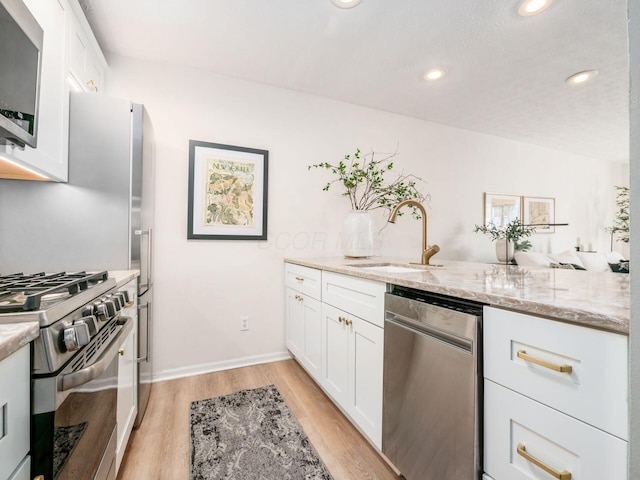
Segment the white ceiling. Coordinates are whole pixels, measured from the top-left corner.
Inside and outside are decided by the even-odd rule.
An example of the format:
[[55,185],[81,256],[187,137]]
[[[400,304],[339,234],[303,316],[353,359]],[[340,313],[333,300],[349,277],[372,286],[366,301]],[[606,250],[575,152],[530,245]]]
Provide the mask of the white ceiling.
[[[364,0],[354,9],[339,9],[328,0],[80,0],[107,58],[112,53],[182,66],[202,68],[222,74],[304,92],[387,111],[606,160],[627,162],[629,157],[627,10],[627,0],[558,0],[539,16],[521,17],[516,14],[518,0]],[[593,69],[600,71],[595,81],[580,87],[568,87],[563,81],[575,72]],[[444,66],[449,74],[441,82],[427,83],[421,78],[425,71],[433,66]]]

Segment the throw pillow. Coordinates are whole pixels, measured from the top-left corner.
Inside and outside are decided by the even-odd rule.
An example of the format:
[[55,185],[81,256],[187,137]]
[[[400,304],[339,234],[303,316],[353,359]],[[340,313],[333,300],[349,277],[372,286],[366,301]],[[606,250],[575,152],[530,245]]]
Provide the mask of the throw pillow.
[[549,254],[548,256],[551,261],[555,263],[562,264],[568,264],[577,265],[585,269],[585,266],[575,253],[577,252],[570,250],[566,251],[558,254]]
[[581,261],[586,270],[592,271],[603,272],[611,270],[607,261],[607,257],[603,253],[593,252],[576,252],[576,254]]
[[527,252],[515,251],[514,258],[518,266],[522,266],[535,267],[535,266],[542,267],[549,267],[550,263],[549,259],[546,254],[537,252]]

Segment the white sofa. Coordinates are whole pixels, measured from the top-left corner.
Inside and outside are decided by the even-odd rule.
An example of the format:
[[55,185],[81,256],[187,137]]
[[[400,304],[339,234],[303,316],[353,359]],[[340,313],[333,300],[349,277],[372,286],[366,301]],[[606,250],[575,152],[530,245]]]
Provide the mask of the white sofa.
[[603,253],[595,252],[583,252],[572,250],[568,250],[558,254],[549,254],[537,252],[516,252],[514,257],[516,262],[519,266],[567,268],[571,268],[579,270],[583,270],[603,272],[612,272],[612,265],[618,265],[626,259],[618,252]]

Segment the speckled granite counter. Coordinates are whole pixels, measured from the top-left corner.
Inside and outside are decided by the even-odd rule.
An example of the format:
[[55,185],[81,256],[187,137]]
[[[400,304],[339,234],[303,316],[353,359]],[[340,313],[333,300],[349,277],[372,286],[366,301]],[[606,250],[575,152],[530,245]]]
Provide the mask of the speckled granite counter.
[[614,273],[581,271],[547,268],[542,268],[446,261],[434,261],[443,265],[439,267],[423,267],[419,265],[410,265],[422,271],[405,273],[387,273],[364,270],[360,267],[386,263],[407,266],[407,259],[374,257],[366,259],[329,258],[286,258],[286,262],[335,272],[462,298],[533,314],[618,333],[629,334],[630,298],[629,275]]
[[36,322],[24,322],[26,323],[6,324],[0,324],[0,360],[4,359],[39,336],[39,324]]
[[140,270],[123,270],[121,271],[109,271],[109,277],[115,279],[118,287],[122,286],[140,275]]

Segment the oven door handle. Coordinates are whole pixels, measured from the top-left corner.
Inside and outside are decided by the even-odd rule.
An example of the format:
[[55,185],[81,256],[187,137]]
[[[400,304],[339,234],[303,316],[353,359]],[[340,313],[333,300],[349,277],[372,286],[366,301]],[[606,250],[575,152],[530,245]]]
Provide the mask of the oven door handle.
[[125,338],[133,329],[133,322],[129,317],[115,338],[113,339],[109,348],[102,353],[95,363],[90,366],[69,374],[63,375],[61,379],[61,386],[60,391],[66,391],[89,382],[97,378],[105,372],[113,359],[118,353],[121,343],[121,339]]

